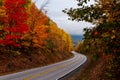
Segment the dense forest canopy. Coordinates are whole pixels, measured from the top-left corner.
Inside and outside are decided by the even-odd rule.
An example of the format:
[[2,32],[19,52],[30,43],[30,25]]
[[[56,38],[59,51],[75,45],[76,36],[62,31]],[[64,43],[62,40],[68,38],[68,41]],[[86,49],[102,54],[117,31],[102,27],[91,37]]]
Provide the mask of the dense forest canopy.
[[[15,69],[16,67],[20,69],[26,67],[33,67],[29,65],[32,64],[33,64],[33,66],[42,64],[59,61],[70,57],[71,55],[70,50],[71,52],[72,46],[72,40],[69,34],[67,33],[63,30],[59,28],[58,28],[57,24],[47,17],[45,13],[44,13],[36,7],[36,5],[30,0],[0,0],[0,64],[2,64],[2,66],[0,66],[0,71],[3,72],[8,70],[8,71],[14,68]],[[4,63],[2,62],[7,61]]]
[[[3,46],[5,50],[6,47],[9,53],[10,50],[11,52],[18,51],[21,53],[25,53],[20,51],[22,50],[20,49],[24,49],[21,51],[27,50],[25,49],[29,49],[31,50],[35,48],[36,49],[40,48],[44,48],[49,45],[53,45],[54,44],[55,48],[55,49],[63,47],[66,47],[67,51],[71,51],[70,50],[72,46],[71,40],[69,35],[64,31],[58,28],[56,24],[52,21],[43,13],[39,10],[31,0],[1,0],[0,3],[0,33],[1,31],[0,38],[0,45],[3,49]],[[61,41],[63,45],[61,46],[60,46]],[[65,45],[64,43],[69,43]],[[51,40],[52,42],[52,43],[50,42]],[[55,42],[56,40],[57,44]],[[60,43],[58,43],[59,41]],[[4,52],[4,50],[2,51]],[[54,43],[53,42],[54,40]]]

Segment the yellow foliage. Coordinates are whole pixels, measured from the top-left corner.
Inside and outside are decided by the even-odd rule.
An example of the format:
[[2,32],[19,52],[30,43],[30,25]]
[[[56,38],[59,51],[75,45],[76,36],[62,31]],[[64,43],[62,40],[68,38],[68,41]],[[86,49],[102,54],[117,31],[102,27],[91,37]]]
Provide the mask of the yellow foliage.
[[29,47],[31,45],[27,42],[22,42],[22,45],[26,46],[24,47]]
[[42,26],[36,26],[33,31],[35,32],[34,39],[33,37],[33,42],[35,42],[35,44],[43,45],[44,43],[44,39],[47,38],[47,32],[46,31],[48,27],[44,25],[40,25]]
[[6,15],[6,12],[3,6],[2,8],[0,5],[0,16],[2,16]]
[[59,52],[63,53],[71,51],[72,47],[72,40],[69,34],[68,34],[63,30],[57,27],[57,24],[52,21],[49,21],[50,26],[49,27],[50,33],[49,31],[48,38],[48,39],[52,41],[52,43],[50,43],[48,42],[51,48],[51,44],[54,48],[53,50],[55,50]]

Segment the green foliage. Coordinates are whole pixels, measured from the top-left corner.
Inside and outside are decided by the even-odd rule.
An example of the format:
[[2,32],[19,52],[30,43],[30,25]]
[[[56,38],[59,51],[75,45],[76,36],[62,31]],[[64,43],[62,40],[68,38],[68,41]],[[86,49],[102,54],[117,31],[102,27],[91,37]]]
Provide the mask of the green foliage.
[[78,0],[78,5],[79,7],[74,9],[72,8],[63,10],[63,12],[64,12],[69,15],[71,20],[82,21],[84,20],[88,22],[91,22],[96,25],[95,27],[91,29],[85,28],[84,31],[85,31],[84,38],[85,38],[84,41],[78,48],[78,50],[80,46],[80,51],[84,53],[90,53],[97,59],[99,55],[99,57],[105,59],[108,64],[107,66],[109,67],[106,72],[107,76],[106,80],[107,79],[119,79],[118,76],[119,78],[118,74],[120,74],[120,63],[119,65],[120,57],[119,59],[120,55],[120,38],[119,34],[120,36],[120,5],[119,1],[115,0],[96,0],[97,2],[97,4],[89,6],[85,6],[84,3],[86,3],[87,0]]

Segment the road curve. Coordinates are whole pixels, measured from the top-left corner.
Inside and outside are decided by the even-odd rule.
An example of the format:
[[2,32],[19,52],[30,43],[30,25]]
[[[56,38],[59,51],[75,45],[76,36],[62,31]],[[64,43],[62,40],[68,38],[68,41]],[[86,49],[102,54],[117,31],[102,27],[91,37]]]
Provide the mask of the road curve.
[[82,55],[83,54],[79,54],[76,52],[72,51],[72,52],[74,55],[74,57],[68,60],[67,60],[53,64],[46,66],[38,68],[28,70],[12,74],[1,76],[0,75],[0,80],[57,80],[62,77],[66,75],[80,66],[85,63],[87,59],[86,56]]

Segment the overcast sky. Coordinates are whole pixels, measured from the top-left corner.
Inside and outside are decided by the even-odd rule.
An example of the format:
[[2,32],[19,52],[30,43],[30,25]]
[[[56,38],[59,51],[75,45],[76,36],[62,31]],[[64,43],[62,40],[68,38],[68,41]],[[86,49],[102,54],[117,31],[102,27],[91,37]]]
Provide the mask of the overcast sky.
[[[50,17],[53,21],[57,23],[58,27],[62,28],[63,29],[68,33],[71,34],[82,35],[83,33],[83,28],[93,26],[89,23],[84,22],[80,22],[72,21],[68,20],[68,16],[64,13],[61,11],[64,10],[66,8],[71,8],[72,7],[76,8],[77,6],[77,1],[75,0],[49,0],[49,1],[46,7],[45,6],[45,10],[47,10],[47,14],[49,18]],[[36,4],[39,9],[41,6],[42,5],[45,3],[46,3],[47,0],[37,0]],[[94,1],[90,2],[90,4],[94,3],[92,2]]]

